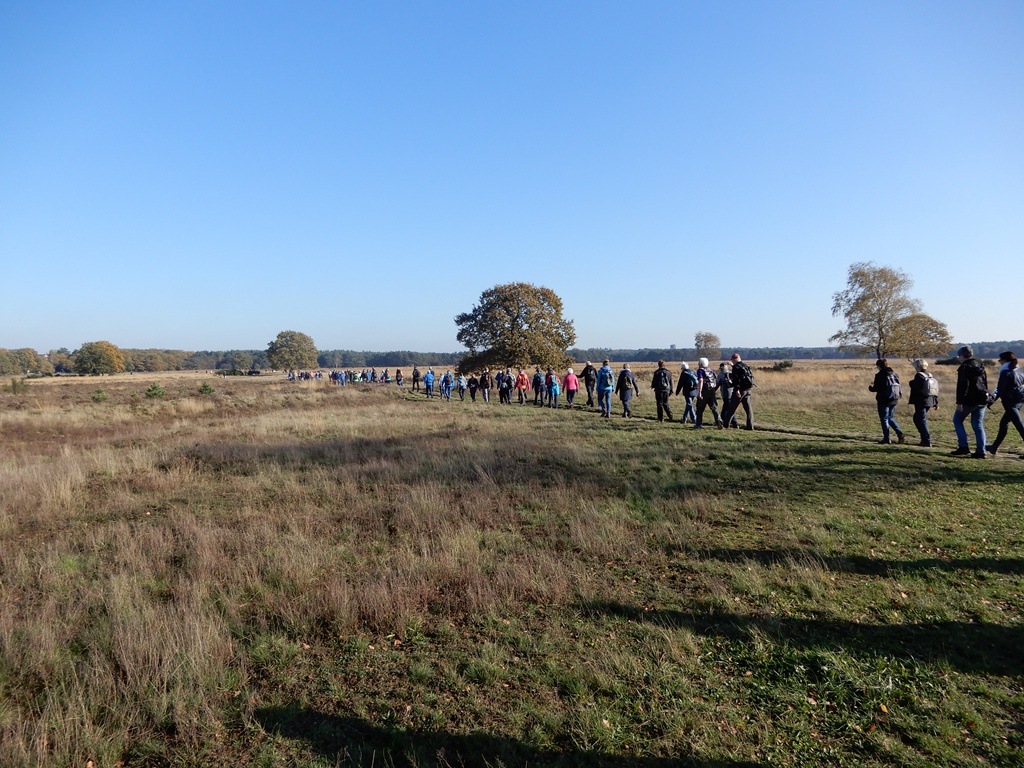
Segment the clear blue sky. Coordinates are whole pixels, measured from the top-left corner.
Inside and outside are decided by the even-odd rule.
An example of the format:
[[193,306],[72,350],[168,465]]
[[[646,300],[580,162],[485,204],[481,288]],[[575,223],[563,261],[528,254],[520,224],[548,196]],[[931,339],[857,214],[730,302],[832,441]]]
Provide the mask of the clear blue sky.
[[843,324],[829,310],[852,262],[866,260],[903,269],[916,280],[912,294],[962,342],[1024,337],[1018,292],[1024,253],[1024,2],[480,2],[0,2],[0,346],[48,349],[104,339],[124,347],[195,349],[263,348],[283,329],[308,332],[320,348],[458,350],[453,320],[494,284],[525,280],[559,293],[582,346],[630,347],[691,346],[696,330],[715,331],[726,346],[821,345]]

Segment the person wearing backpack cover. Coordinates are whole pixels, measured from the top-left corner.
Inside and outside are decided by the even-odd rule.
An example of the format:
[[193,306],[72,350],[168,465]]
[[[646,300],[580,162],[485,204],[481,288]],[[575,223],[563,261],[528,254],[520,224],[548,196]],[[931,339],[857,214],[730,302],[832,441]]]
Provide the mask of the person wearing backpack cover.
[[873,381],[868,390],[875,394],[879,418],[881,423],[883,437],[878,444],[887,444],[891,443],[890,430],[894,431],[900,444],[905,443],[905,436],[895,419],[895,410],[899,400],[902,396],[902,389],[898,376],[888,364],[887,359],[881,358],[876,361],[877,371]]
[[[1018,360],[1012,351],[1005,351],[998,356],[1003,365],[1000,370],[997,387],[992,397],[993,402],[997,399],[1001,402],[1004,408],[1004,413],[1000,421],[996,439],[991,445],[987,446],[987,452],[995,456],[1008,431],[1008,425],[1012,422],[1024,440],[1024,423],[1021,416],[1021,409],[1024,404],[1024,370],[1019,366]],[[1019,458],[1024,459],[1024,454]]]
[[697,376],[684,361],[681,365],[681,369],[679,378],[675,393],[677,397],[682,393],[685,401],[685,405],[681,423],[686,425],[688,416],[691,424],[696,424],[696,413],[694,407],[694,402],[696,395],[699,386]]
[[669,405],[668,400],[672,393],[672,381],[670,372],[665,366],[665,360],[658,360],[658,369],[653,373],[651,388],[654,390],[657,408],[657,418],[660,423],[665,417],[671,422],[673,418]]
[[623,408],[622,418],[627,418],[631,417],[630,402],[634,393],[639,397],[639,387],[637,381],[628,364],[624,364],[622,370],[619,374],[615,391],[619,395]]
[[722,418],[723,426],[730,425],[735,429],[736,425],[735,415],[741,405],[746,413],[746,421],[745,430],[753,430],[753,423],[752,406],[750,400],[750,391],[754,385],[753,373],[748,365],[743,363],[739,353],[734,353],[731,358],[731,366],[730,379],[733,389],[730,401],[723,406]]
[[611,396],[615,388],[616,381],[614,373],[610,366],[610,361],[605,359],[602,366],[597,373],[596,386],[598,398],[598,404],[603,418],[610,418],[611,407],[610,402]]
[[908,400],[908,404],[915,406],[913,421],[920,434],[920,447],[931,447],[932,443],[927,418],[928,411],[932,409],[938,409],[938,382],[928,370],[928,363],[921,359],[915,359],[912,363],[917,373],[909,383],[910,394]]
[[697,374],[698,380],[696,421],[694,428],[702,428],[704,411],[709,406],[714,417],[716,426],[721,425],[717,404],[716,390],[717,386],[717,376],[714,371],[710,369],[708,358],[700,358],[698,362],[698,369]]
[[[953,416],[953,422],[958,441],[958,448],[951,453],[956,456],[971,456],[977,459],[986,459],[986,437],[984,424],[989,398],[987,386],[987,376],[984,366],[975,358],[970,346],[962,346],[957,353],[957,357],[961,362],[957,372],[956,410]],[[969,417],[976,442],[976,451],[971,454],[964,422]]]

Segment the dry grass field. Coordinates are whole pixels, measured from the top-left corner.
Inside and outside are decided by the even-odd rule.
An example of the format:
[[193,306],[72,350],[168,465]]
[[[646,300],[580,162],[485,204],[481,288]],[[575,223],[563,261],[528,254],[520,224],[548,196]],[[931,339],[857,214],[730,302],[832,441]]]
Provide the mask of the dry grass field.
[[[869,362],[827,361],[772,372],[756,361],[755,432],[691,428],[655,422],[649,366],[634,366],[644,388],[631,419],[598,419],[596,412],[433,400],[391,386],[288,382],[281,376],[223,378],[194,373],[37,380],[0,395],[0,766],[12,766],[417,766],[876,766],[975,765],[1024,766],[1024,463],[1011,454],[983,462],[951,458],[953,368],[934,367],[946,395],[932,421],[938,449],[879,445]],[[909,436],[916,434],[905,403],[897,414]]]

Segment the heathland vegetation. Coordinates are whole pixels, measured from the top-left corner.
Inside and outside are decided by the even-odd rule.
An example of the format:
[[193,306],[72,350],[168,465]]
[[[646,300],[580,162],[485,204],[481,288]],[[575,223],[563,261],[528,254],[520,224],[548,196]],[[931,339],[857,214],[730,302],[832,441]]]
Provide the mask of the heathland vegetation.
[[654,422],[646,370],[632,420],[596,418],[595,412],[432,401],[393,386],[287,382],[282,375],[220,378],[201,373],[17,381],[0,403],[0,766],[333,765],[823,766],[1024,765],[1024,488],[1020,462],[1008,456],[975,463],[948,457],[953,370],[935,369],[945,392],[933,426],[941,450],[875,445],[878,430],[869,363],[813,363],[757,372],[757,432],[698,430]]

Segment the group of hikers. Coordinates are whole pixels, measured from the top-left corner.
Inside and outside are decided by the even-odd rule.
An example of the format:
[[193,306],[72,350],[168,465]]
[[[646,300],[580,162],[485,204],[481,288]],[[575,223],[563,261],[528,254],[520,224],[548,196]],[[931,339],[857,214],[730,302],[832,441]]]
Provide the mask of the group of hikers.
[[[1008,432],[1009,425],[1013,424],[1024,441],[1024,424],[1020,410],[1024,404],[1024,373],[1013,351],[1004,351],[999,356],[1000,366],[996,388],[990,391],[984,364],[977,360],[969,346],[963,346],[957,352],[956,408],[952,419],[958,445],[951,455],[985,459],[989,455],[996,455]],[[899,444],[905,443],[905,434],[895,419],[895,410],[903,394],[900,379],[883,357],[876,361],[877,372],[868,390],[875,394],[882,431],[881,445],[891,443],[893,434]],[[933,445],[928,419],[929,411],[939,408],[938,382],[930,372],[926,360],[913,360],[915,374],[909,385],[908,403],[915,408],[913,422],[920,435],[920,446],[929,447]],[[991,443],[986,442],[985,419],[988,409],[998,400],[1004,409],[995,440]],[[974,434],[975,450],[971,450],[965,423],[968,419]]]
[[[549,367],[544,372],[539,365],[531,376],[521,367],[515,372],[509,367],[492,373],[489,368],[468,374],[447,370],[440,376],[431,368],[421,375],[418,367],[412,371],[412,391],[422,391],[428,399],[437,395],[450,401],[455,391],[463,401],[467,394],[474,403],[478,396],[485,402],[490,402],[492,390],[497,390],[500,404],[528,405],[532,391],[532,405],[559,409],[559,400],[563,395],[566,408],[575,408],[578,393],[586,391],[586,407],[597,407],[604,418],[611,418],[613,397],[617,395],[621,404],[623,419],[632,417],[631,400],[640,394],[640,386],[628,362],[616,373],[606,358],[600,368],[587,361],[578,376],[570,366],[562,376]],[[657,421],[674,420],[668,399],[674,394],[683,397],[685,403],[681,423],[691,423],[694,428],[703,428],[705,412],[710,409],[716,428],[739,427],[735,414],[742,408],[746,418],[745,429],[753,430],[753,413],[750,397],[754,382],[753,372],[737,352],[729,363],[722,362],[715,372],[707,358],[700,358],[696,371],[683,362],[675,388],[672,375],[663,360],[659,360],[651,382],[657,408]],[[717,408],[721,394],[722,412]]]
[[[632,417],[631,402],[642,390],[628,362],[617,373],[606,358],[599,368],[588,361],[578,375],[571,366],[561,376],[551,367],[536,366],[532,376],[522,368],[465,373],[449,370],[438,376],[430,366],[422,373],[417,365],[411,373],[412,391],[451,400],[453,396],[490,402],[492,391],[497,390],[500,403],[559,408],[562,397],[566,408],[577,407],[576,397],[585,390],[587,407],[598,407],[602,418],[611,418],[613,397],[619,397],[623,419]],[[989,391],[985,366],[975,358],[969,345],[957,350],[956,408],[952,419],[958,445],[952,454],[982,459],[998,453],[1012,423],[1024,441],[1024,422],[1020,413],[1024,403],[1024,370],[1011,350],[999,354],[1000,366],[996,388]],[[659,422],[674,419],[668,399],[674,394],[683,400],[681,423],[702,429],[708,409],[717,428],[739,428],[737,413],[742,409],[745,416],[744,429],[753,430],[751,395],[755,376],[737,352],[715,370],[707,358],[701,357],[695,370],[683,362],[676,383],[664,360],[659,360],[651,382]],[[881,444],[904,443],[906,437],[894,415],[904,392],[898,376],[884,357],[876,361],[877,373],[868,389],[875,394],[882,431]],[[938,380],[929,372],[927,360],[914,359],[915,376],[910,381],[908,403],[914,407],[913,422],[920,436],[919,446],[933,446],[928,415],[939,407]],[[374,368],[360,371],[331,371],[330,380],[341,387],[350,382],[406,384],[402,369],[378,371]],[[988,444],[984,424],[988,409],[998,401],[1004,409],[995,440]],[[322,373],[299,372],[288,377],[301,380],[323,377]],[[965,423],[970,422],[976,445],[972,452]]]

